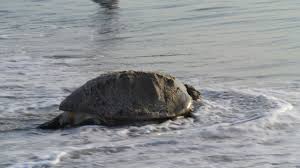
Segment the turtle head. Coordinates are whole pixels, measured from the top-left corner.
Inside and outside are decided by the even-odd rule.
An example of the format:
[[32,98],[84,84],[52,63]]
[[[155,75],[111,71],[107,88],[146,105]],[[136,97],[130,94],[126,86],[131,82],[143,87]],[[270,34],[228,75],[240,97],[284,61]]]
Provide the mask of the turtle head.
[[193,100],[197,100],[200,99],[201,95],[201,93],[192,86],[187,84],[185,84],[186,89],[188,93],[192,98]]

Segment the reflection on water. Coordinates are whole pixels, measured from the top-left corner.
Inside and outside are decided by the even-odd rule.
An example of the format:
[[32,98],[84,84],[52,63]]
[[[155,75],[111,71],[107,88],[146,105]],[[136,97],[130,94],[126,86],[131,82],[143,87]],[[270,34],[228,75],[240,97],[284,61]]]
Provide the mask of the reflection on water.
[[108,9],[113,9],[118,8],[118,0],[91,0],[101,5],[101,7]]
[[97,12],[91,19],[91,24],[94,25],[94,32],[95,32],[93,36],[93,51],[95,55],[99,55],[106,56],[111,55],[111,51],[116,50],[116,47],[120,45],[120,40],[119,36],[121,27],[122,29],[122,25],[120,22],[119,17],[119,13],[118,9],[114,8],[109,8],[111,7],[115,5],[116,5],[117,1],[113,0],[112,1],[104,0],[106,1],[97,1],[101,6],[102,7],[106,9],[104,11],[101,7]]

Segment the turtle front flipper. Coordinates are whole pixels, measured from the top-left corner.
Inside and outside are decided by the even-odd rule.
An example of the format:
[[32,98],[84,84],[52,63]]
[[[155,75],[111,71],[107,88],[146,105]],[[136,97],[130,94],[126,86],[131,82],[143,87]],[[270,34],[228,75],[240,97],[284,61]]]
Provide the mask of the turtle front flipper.
[[193,100],[197,100],[201,98],[201,93],[192,86],[187,84],[184,84],[188,93],[192,98]]

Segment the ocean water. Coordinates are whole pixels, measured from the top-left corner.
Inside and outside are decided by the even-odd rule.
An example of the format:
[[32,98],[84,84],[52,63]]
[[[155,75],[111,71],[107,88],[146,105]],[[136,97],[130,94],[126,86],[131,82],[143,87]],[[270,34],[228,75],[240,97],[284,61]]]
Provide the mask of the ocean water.
[[[300,168],[300,6],[300,2],[295,0],[213,0],[187,0],[183,1],[171,0],[166,1],[154,0],[99,0],[95,2],[90,0],[2,0],[0,8],[0,167],[19,168],[43,168],[47,167],[64,168],[98,167],[127,168],[135,167],[152,168],[183,168]],[[36,129],[37,125],[49,120],[60,113],[57,106],[68,94],[88,80],[106,72],[126,69],[162,71],[173,75],[185,82],[193,85],[202,92],[204,106],[196,109],[193,118],[180,118],[159,124],[151,124],[139,127],[133,126],[110,128],[102,126],[87,126],[71,129],[53,131]]]

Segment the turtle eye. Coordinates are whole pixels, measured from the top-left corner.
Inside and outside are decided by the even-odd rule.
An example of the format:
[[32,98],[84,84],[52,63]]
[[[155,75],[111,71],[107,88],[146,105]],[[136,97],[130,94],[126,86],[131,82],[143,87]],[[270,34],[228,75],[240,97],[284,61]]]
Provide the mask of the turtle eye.
[[171,79],[167,79],[167,85],[172,86],[174,86],[174,81]]

